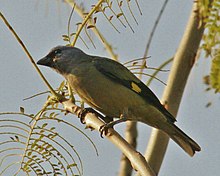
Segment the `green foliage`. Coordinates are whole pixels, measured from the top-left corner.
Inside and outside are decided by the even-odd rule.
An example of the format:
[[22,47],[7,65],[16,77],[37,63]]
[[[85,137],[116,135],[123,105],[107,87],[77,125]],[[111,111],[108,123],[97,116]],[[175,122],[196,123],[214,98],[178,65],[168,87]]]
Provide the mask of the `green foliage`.
[[216,92],[220,92],[220,49],[218,49],[215,54],[213,58],[211,68],[210,79],[210,83],[212,87],[213,88],[214,88]]
[[[70,123],[67,119],[63,120],[56,111],[65,112],[59,109],[49,108],[44,110],[44,113],[35,115],[31,114],[26,114],[25,110],[22,106],[19,112],[15,113],[11,112],[5,113],[0,113],[0,132],[1,136],[0,141],[0,175],[7,175],[8,170],[16,175],[23,172],[27,175],[82,175],[83,173],[82,161],[74,146],[69,142],[67,138],[62,135],[56,124],[59,123],[59,128],[64,129],[74,129],[84,135],[92,144],[95,147],[91,139],[87,136],[79,129]],[[49,105],[52,107],[55,105]],[[97,154],[96,147],[95,149]]]
[[205,2],[199,7],[200,9],[200,18],[205,24],[205,28],[206,30],[203,37],[203,43],[202,47],[205,52],[207,57],[211,55],[213,52],[215,48],[219,48],[220,47],[219,43],[220,45],[220,0],[213,0],[212,4],[210,6],[208,2],[208,0],[204,1],[201,2]]
[[209,80],[207,83],[211,88],[215,89],[216,93],[220,91],[220,61],[219,57],[220,39],[220,0],[212,0],[214,1],[206,0],[201,0],[199,1],[198,2],[199,16],[200,20],[201,18],[200,25],[205,24],[205,32],[203,36],[203,43],[201,47],[205,53],[206,57],[208,57],[212,58],[212,62],[211,71],[209,76]]
[[[87,48],[89,47],[81,36],[83,31],[86,36],[89,40],[95,49],[95,45],[88,31],[92,30],[102,42],[104,46],[105,46],[107,50],[111,50],[112,49],[110,45],[105,43],[107,42],[101,33],[98,29],[97,22],[100,15],[103,16],[116,32],[120,33],[120,31],[116,25],[114,24],[118,21],[125,29],[127,25],[133,33],[134,31],[131,25],[124,12],[124,9],[128,9],[129,12],[136,24],[138,24],[133,12],[132,11],[132,7],[130,6],[136,6],[138,9],[140,14],[142,14],[141,10],[139,6],[138,1],[133,1],[135,2],[131,3],[130,0],[124,0],[118,1],[120,0],[113,1],[99,0],[96,4],[92,4],[91,6],[91,10],[88,12],[83,8],[79,6],[71,1],[67,0],[66,2],[70,4],[73,8],[72,12],[71,12],[68,24],[68,33],[67,35],[63,35],[63,40],[68,42],[68,45],[70,45],[74,46],[78,38],[84,43]],[[74,10],[82,17],[82,21],[76,23],[76,27],[75,31],[71,33],[70,30],[70,23],[72,15]]]

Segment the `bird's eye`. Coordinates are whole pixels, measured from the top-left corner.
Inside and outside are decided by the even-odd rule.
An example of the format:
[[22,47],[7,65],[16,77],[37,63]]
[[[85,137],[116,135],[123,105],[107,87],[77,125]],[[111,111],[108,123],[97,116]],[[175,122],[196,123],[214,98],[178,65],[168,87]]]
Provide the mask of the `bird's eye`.
[[60,49],[56,49],[56,50],[50,52],[48,55],[49,58],[57,60],[60,56],[61,56],[62,52]]
[[61,53],[61,51],[62,50],[58,49],[54,51],[54,54],[57,55]]

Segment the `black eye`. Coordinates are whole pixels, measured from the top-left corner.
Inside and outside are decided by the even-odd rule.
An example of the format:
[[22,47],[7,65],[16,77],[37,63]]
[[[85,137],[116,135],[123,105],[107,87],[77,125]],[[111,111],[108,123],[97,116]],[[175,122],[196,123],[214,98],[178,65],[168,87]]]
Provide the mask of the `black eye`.
[[59,57],[59,55],[60,55],[62,51],[59,49],[55,49],[57,50],[51,51],[48,55],[48,57],[51,58]]
[[57,55],[61,53],[61,51],[62,50],[58,49],[54,51],[54,54]]

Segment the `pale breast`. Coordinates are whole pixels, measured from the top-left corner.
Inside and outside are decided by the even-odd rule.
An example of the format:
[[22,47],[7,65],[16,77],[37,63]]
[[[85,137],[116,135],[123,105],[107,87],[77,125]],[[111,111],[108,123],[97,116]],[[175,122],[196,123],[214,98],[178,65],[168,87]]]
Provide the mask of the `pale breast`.
[[107,76],[103,75],[98,71],[94,69],[89,69],[91,70],[85,70],[87,71],[82,74],[74,75],[72,74],[67,77],[67,79],[70,83],[75,92],[87,103],[104,114],[113,117],[118,117],[127,109],[132,109],[136,107],[146,105],[146,102],[137,94],[124,86],[114,82],[106,77]]

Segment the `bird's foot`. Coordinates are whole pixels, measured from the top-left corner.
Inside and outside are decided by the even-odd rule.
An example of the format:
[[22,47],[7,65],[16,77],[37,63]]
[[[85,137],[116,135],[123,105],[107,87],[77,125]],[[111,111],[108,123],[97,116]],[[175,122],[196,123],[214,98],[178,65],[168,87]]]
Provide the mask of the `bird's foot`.
[[92,113],[94,114],[101,119],[106,123],[112,122],[113,121],[113,117],[108,116],[104,116],[99,113],[92,108],[88,107],[90,108],[86,108],[82,109],[78,115],[78,116],[80,119],[81,123],[85,124],[84,119],[87,113]]
[[111,122],[113,122],[113,117],[107,116],[100,116],[101,119],[107,124]]
[[109,128],[113,128],[114,125],[118,124],[127,120],[126,118],[122,118],[114,121],[112,121],[101,126],[99,130],[100,131],[100,135],[103,139],[103,135],[107,135],[108,134],[108,130]]
[[109,123],[107,123],[101,126],[99,130],[101,138],[103,138],[103,135],[107,135],[108,133],[109,128],[113,128],[114,124],[113,126],[111,122]]
[[90,108],[85,108],[81,111],[80,112],[78,115],[78,117],[79,117],[82,124],[85,124],[85,117],[87,113],[93,113],[97,115],[97,116],[101,115],[99,113],[94,110],[95,109],[88,107]]

